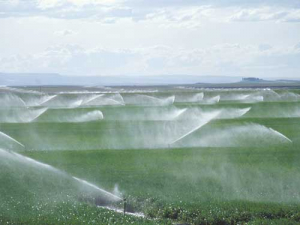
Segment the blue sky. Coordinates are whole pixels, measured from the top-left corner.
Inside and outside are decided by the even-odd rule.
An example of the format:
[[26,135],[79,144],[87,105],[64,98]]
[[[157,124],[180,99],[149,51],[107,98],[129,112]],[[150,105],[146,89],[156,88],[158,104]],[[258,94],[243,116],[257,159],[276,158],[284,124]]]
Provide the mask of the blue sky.
[[265,78],[300,78],[300,0],[251,0],[205,0],[201,1],[191,0],[0,0],[0,72],[19,72],[58,73],[66,75],[112,75],[139,75],[143,76],[184,74],[204,76],[255,76]]

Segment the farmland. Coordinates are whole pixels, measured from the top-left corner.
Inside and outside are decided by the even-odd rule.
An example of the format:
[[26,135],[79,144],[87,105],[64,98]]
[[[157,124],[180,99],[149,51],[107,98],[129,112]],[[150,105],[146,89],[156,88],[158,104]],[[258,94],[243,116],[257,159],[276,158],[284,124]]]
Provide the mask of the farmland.
[[[282,89],[278,90],[264,89],[190,89],[176,88],[107,90],[103,89],[72,90],[65,91],[61,88],[55,88],[39,92],[27,89],[2,88],[1,93],[0,126],[1,137],[0,166],[0,199],[1,203],[0,218],[1,223],[16,224],[194,224],[300,224],[300,174],[299,169],[300,123],[300,96],[297,89]],[[132,213],[125,216],[116,209],[123,210],[123,198],[127,198],[127,210]]]

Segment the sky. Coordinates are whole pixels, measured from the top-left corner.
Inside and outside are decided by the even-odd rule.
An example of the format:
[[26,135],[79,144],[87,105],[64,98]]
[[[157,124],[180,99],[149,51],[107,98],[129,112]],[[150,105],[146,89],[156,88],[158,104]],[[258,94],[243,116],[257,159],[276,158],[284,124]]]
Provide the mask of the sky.
[[232,76],[270,78],[300,78],[300,0],[294,0],[152,0],[0,0],[0,72],[15,73],[57,73],[70,76],[123,76],[127,75],[144,76],[168,75],[223,76]]

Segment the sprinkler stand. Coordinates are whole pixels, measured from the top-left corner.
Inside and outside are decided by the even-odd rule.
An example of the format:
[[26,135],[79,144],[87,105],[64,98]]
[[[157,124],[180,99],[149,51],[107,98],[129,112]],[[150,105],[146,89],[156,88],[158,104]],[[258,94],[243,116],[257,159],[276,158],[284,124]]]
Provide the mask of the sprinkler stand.
[[126,198],[123,199],[124,213],[124,217],[126,214],[126,210],[127,202]]

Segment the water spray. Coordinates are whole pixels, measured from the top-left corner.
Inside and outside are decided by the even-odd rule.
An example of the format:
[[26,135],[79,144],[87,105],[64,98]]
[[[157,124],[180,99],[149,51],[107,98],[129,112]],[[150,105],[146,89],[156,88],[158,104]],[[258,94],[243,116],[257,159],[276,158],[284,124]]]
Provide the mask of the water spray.
[[198,126],[194,128],[188,132],[181,136],[175,140],[168,144],[169,149],[170,147],[170,146],[183,139],[193,133],[200,129],[202,126],[206,125],[209,121],[202,123]]
[[85,180],[78,178],[74,176],[72,178],[83,184],[92,188],[100,192],[116,201],[120,201],[123,199],[118,196],[103,189],[102,189],[95,185]]
[[191,134],[195,132],[208,123],[213,119],[217,117],[220,113],[220,111],[216,111],[218,112],[214,112],[211,116],[210,114],[210,118],[207,118],[207,120],[201,122],[200,124],[189,131],[175,140],[169,143],[168,142],[168,146],[172,145],[183,139]]
[[281,133],[271,128],[268,129],[273,132],[286,140],[291,143],[292,143],[292,140],[287,137]]
[[0,131],[0,136],[1,136],[19,145],[23,147],[24,148],[26,147],[21,143],[16,140],[8,135]]

